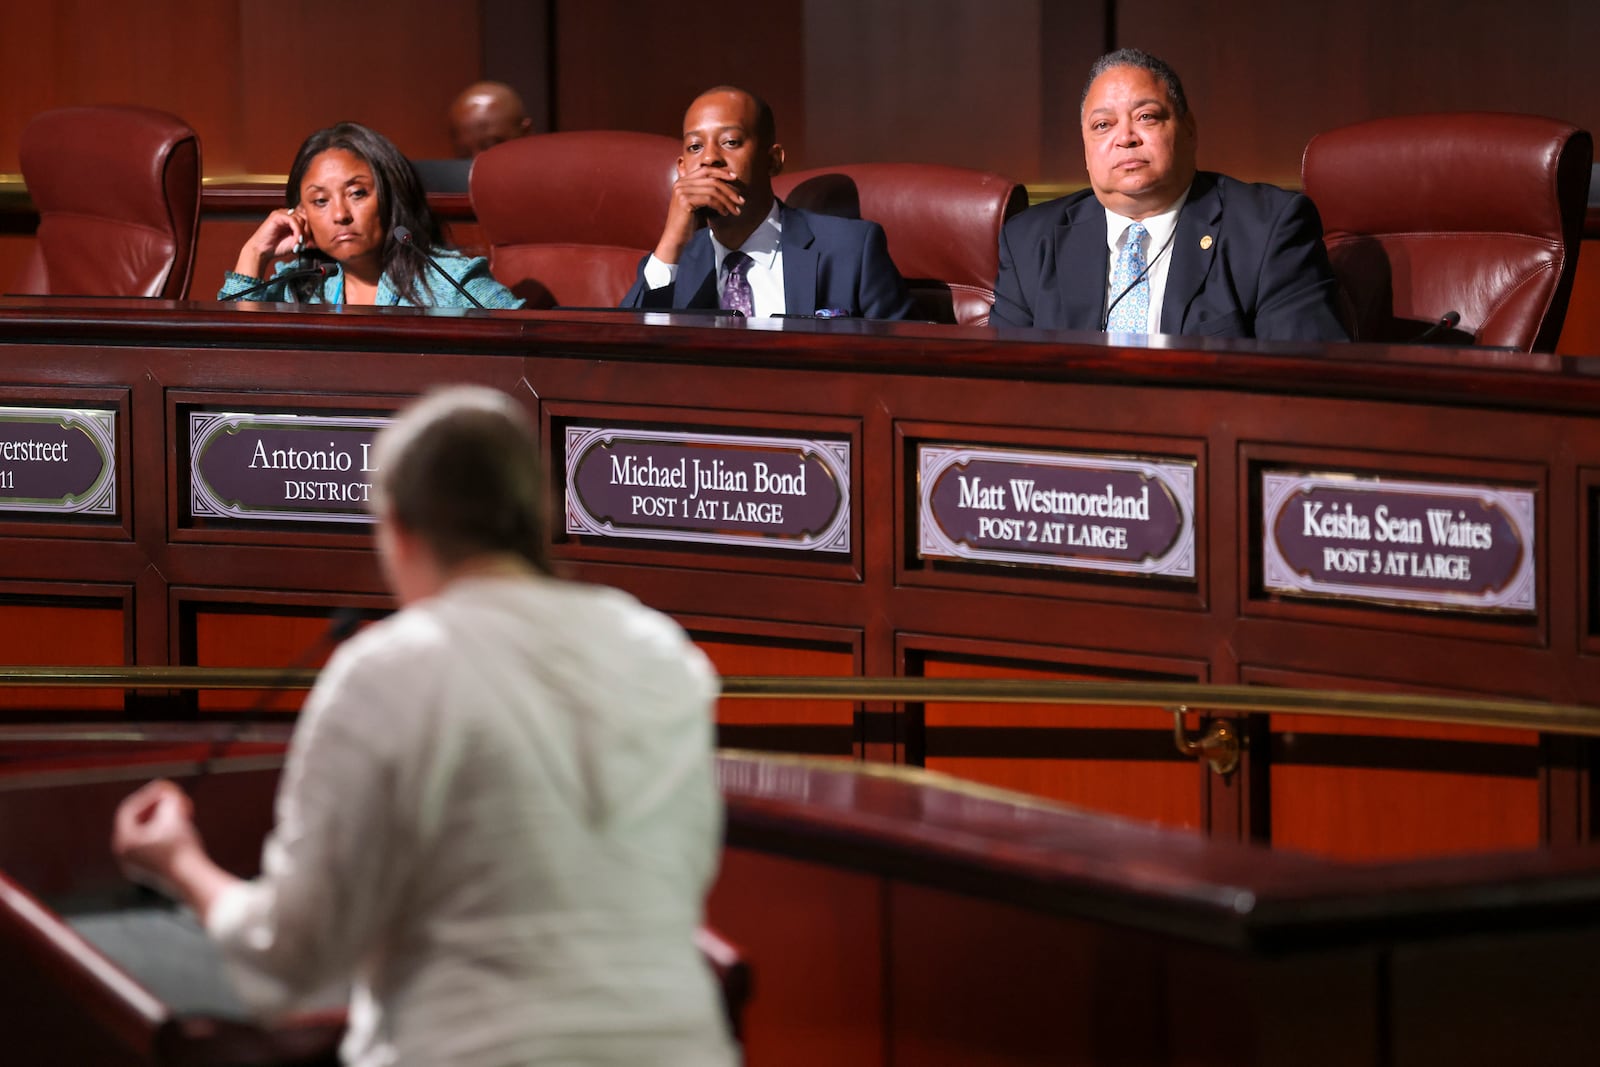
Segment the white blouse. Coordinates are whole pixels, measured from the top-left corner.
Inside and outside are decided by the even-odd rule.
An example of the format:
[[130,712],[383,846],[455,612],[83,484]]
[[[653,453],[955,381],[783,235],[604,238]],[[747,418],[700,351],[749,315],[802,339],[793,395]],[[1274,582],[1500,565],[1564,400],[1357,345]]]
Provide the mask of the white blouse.
[[719,1065],[733,1062],[712,977],[692,944],[720,847],[721,809],[712,769],[714,671],[674,622],[615,590],[549,578],[467,578],[358,634],[335,655],[306,705],[291,746],[259,878],[230,889],[213,904],[208,924],[242,997],[258,1012],[273,1015],[313,999],[332,982],[354,982],[344,1059],[355,1065],[672,1064]]

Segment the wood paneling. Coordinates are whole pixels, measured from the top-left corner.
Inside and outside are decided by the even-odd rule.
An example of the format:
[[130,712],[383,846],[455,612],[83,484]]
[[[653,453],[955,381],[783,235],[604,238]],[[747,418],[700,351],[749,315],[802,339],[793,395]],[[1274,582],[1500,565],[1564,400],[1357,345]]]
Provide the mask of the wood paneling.
[[1589,238],[1582,243],[1574,283],[1564,327],[1557,346],[1557,352],[1564,355],[1600,355],[1600,239]]
[[[104,524],[7,523],[6,577],[14,583],[118,583],[133,588],[138,663],[216,661],[283,662],[317,637],[320,618],[295,633],[257,633],[230,617],[210,636],[185,636],[186,613],[315,616],[347,602],[375,612],[387,605],[366,528],[185,520],[181,419],[190,408],[391,412],[403,398],[445,381],[477,381],[509,390],[537,419],[555,494],[564,479],[564,426],[585,422],[826,436],[851,442],[851,551],[821,559],[749,545],[677,544],[552,531],[552,553],[567,574],[617,586],[678,617],[731,669],[918,674],[930,660],[1009,672],[1301,685],[1336,678],[1373,688],[1597,703],[1600,657],[1588,638],[1593,590],[1580,574],[1593,495],[1583,479],[1600,468],[1600,380],[1559,359],[1395,346],[1262,346],[1244,342],[1127,349],[1079,335],[1001,338],[986,330],[881,323],[655,324],[640,315],[432,314],[396,309],[177,308],[157,302],[0,301],[9,390],[127,396],[132,540],[94,542]],[[1215,778],[1170,753],[1170,722],[1160,713],[1028,708],[918,708],[839,702],[755,709],[871,760],[916,762],[919,730],[931,765],[1174,824],[1265,837],[1269,814],[1286,842],[1317,848],[1298,809],[1326,847],[1386,855],[1399,825],[1415,847],[1453,841],[1463,814],[1492,828],[1489,843],[1575,842],[1593,831],[1572,818],[1545,834],[1538,805],[1575,811],[1593,765],[1582,746],[1561,767],[1524,737],[1487,751],[1480,740],[1447,737],[1436,747],[1469,757],[1450,765],[1416,760],[1433,738],[1383,738],[1371,773],[1416,772],[1386,803],[1416,795],[1415,813],[1343,823],[1343,805],[1308,800],[1327,784],[1294,774],[1336,764],[1307,757],[1282,760],[1283,805],[1274,810],[1262,796],[1274,778],[1251,767],[1251,796],[1219,819]],[[1159,428],[1197,460],[1201,518],[1197,582],[1167,589],[1059,568],[997,567],[910,579],[915,488],[905,461],[916,427],[942,427],[941,438],[1125,454],[1131,430]],[[1267,465],[1532,486],[1538,493],[1539,606],[1526,619],[1261,594],[1255,475]],[[1481,776],[1477,795],[1430,792],[1440,773]],[[1270,762],[1270,737],[1249,755]]]
[[1600,127],[1600,83],[1592,75],[1592,46],[1600,36],[1600,6],[1586,0],[1535,0],[1512,9],[1497,0],[1354,0],[1338,3],[1302,4],[1281,0],[1265,5],[1244,0],[1198,5],[1178,0],[1117,0],[1117,46],[1140,46],[1167,60],[1180,74],[1198,121],[1201,166],[1245,178],[1297,185],[1304,144],[1318,131],[1379,116],[1446,110],[1520,111],[1555,116],[1589,129]]
[[567,0],[556,5],[556,64],[555,129],[631,129],[677,137],[681,133],[683,113],[692,99],[703,90],[722,84],[738,85],[761,95],[774,110],[779,138],[789,153],[792,166],[811,165],[806,146],[807,118],[803,50],[804,4],[745,5],[736,11],[708,0],[688,0],[670,5],[637,3],[630,0]]
[[1076,82],[1102,48],[1104,5],[1094,0],[994,0],[980,5],[960,0],[881,0],[866,5],[852,0],[809,0],[803,5],[807,166],[876,161],[914,160],[995,171],[1022,181],[1083,179],[1082,155],[1061,144],[1076,128]]
[[552,0],[520,7],[505,0],[355,0],[335,7],[299,0],[266,6],[235,0],[158,0],[121,6],[90,0],[9,5],[0,46],[0,172],[14,172],[19,130],[39,110],[68,104],[122,102],[163,108],[184,117],[200,132],[208,174],[284,173],[300,140],[313,129],[346,118],[369,123],[418,158],[450,155],[445,112],[456,91],[479,76],[500,77],[522,87],[537,123],[558,129],[623,128],[675,134],[688,99],[713,83],[741,83],[768,97],[795,168],[882,159],[942,162],[999,171],[1030,183],[1081,183],[1084,175],[1077,120],[1078,95],[1090,62],[1110,43],[1142,46],[1169,60],[1184,78],[1200,122],[1202,166],[1251,179],[1296,183],[1303,145],[1318,130],[1374,116],[1432,110],[1517,110],[1556,115],[1592,129],[1600,125],[1600,85],[1589,74],[1589,45],[1600,36],[1600,8],[1586,0],[1531,0],[1512,18],[1497,0],[1254,4],[1241,0],[1198,6],[1174,0],[991,0],[819,0],[746,7],[734,19],[714,3],[648,5],[624,0]]
[[[197,605],[185,612],[191,617],[180,629],[193,634],[193,664],[200,666],[233,667],[321,667],[331,650],[322,647],[330,625],[326,613],[267,613],[223,605]],[[215,691],[200,693],[199,706],[201,711],[253,711],[297,714],[304,697],[304,692]]]
[[745,1016],[745,1063],[869,1064],[886,1062],[883,960],[880,952],[884,937],[883,886],[874,877],[729,847],[723,851],[721,871],[707,903],[708,924],[738,946],[750,962],[756,986]]
[[154,0],[134,5],[114,5],[95,0],[69,0],[58,4],[8,4],[5,33],[0,36],[0,172],[17,172],[17,138],[30,117],[47,108],[83,104],[136,104],[171,111],[199,132],[206,174],[285,173],[302,139],[314,130],[348,118],[374,127],[415,158],[452,156],[446,113],[455,93],[479,76],[483,59],[479,7],[442,0],[357,0],[333,6],[308,0],[289,0],[271,5],[209,0]]
[[[1263,837],[1274,845],[1345,859],[1368,860],[1534,848],[1551,838],[1542,822],[1538,735],[1532,732],[1457,725],[1306,715],[1270,715],[1266,753],[1252,753],[1252,758],[1269,757],[1270,813]],[[1241,673],[1245,683],[1355,691],[1392,691],[1411,687],[1356,678],[1291,673],[1246,667]]]
[[[1160,709],[1062,705],[928,703],[923,717],[928,734],[926,768],[1098,811],[1189,829],[1202,826],[1201,777],[1194,760],[1178,758],[1172,739],[1172,717]],[[931,678],[985,678],[1086,680],[1130,677],[1126,672],[1032,669],[1015,663],[989,664],[927,656],[922,662],[922,675]],[[959,756],[960,742],[938,740],[953,733],[972,737],[981,752],[985,734],[1003,751]],[[1064,741],[1049,752],[1028,750],[1029,738],[1041,738],[1059,734]],[[1075,750],[1069,755],[1052,750],[1062,747]]]
[[[0,658],[10,665],[51,666],[74,664],[116,667],[128,663],[131,629],[126,604],[64,595],[57,598],[7,598],[0,602]],[[0,708],[13,717],[23,717],[30,712],[47,712],[51,715],[120,712],[124,703],[120,692],[93,690],[56,690],[25,688],[4,688],[0,690]]]
[[[239,130],[240,98],[250,84],[240,81],[240,12],[249,5],[208,0],[155,0],[138,4],[110,4],[95,0],[66,0],[48,4],[15,2],[5,5],[5,31],[0,36],[0,172],[17,172],[17,141],[28,120],[39,111],[70,105],[133,104],[170,111],[190,123],[201,135],[203,163],[213,173],[247,166],[248,154]],[[279,55],[292,54],[282,43],[289,30],[279,27],[269,37]],[[303,66],[284,64],[282,76]],[[269,93],[271,84],[263,82],[254,91]]]

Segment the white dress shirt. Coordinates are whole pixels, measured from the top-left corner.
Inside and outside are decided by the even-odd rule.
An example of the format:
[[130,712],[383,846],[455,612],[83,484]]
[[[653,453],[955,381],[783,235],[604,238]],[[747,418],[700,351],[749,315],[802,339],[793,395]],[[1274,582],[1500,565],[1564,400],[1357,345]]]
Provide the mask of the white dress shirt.
[[[753,313],[756,318],[786,313],[781,247],[781,219],[776,199],[764,220],[739,248],[753,259],[745,274],[751,287]],[[663,263],[653,253],[648,257],[644,270],[645,284],[652,289],[659,289],[675,282],[678,265]],[[725,260],[731,250],[719,242],[713,234],[708,234],[712,243],[717,272],[717,289],[719,301],[726,287],[727,275]]]
[[[1178,218],[1190,190],[1186,188],[1181,196],[1160,214],[1140,220],[1149,233],[1144,251],[1146,260],[1150,265],[1147,275],[1150,296],[1147,334],[1162,333],[1160,326],[1166,286],[1173,251],[1171,247]],[[1116,266],[1126,241],[1128,228],[1135,222],[1106,208],[1105,212],[1107,223],[1107,237],[1110,253],[1105,302],[1106,307],[1122,293],[1115,280]]]
[[338,652],[319,681],[295,730],[259,878],[231,887],[215,903],[207,921],[239,993],[260,1014],[277,1014],[333,980],[354,979],[345,1062],[365,1067],[400,1064],[494,1067],[553,1063],[727,1065],[732,1061],[713,978],[692,943],[720,847],[721,809],[713,775],[712,708],[717,681],[705,659],[674,623],[618,591],[545,577],[467,577],[358,634]]

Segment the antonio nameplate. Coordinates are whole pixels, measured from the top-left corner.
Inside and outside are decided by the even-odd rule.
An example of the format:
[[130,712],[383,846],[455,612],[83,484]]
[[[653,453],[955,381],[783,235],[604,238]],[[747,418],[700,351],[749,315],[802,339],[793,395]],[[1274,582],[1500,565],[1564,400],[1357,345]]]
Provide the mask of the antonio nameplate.
[[1535,571],[1535,494],[1531,489],[1404,480],[1333,473],[1312,474],[1262,473],[1263,529],[1263,583],[1267,591],[1414,604],[1465,610],[1531,613],[1537,610]]
[[368,502],[376,469],[371,446],[379,430],[391,420],[380,417],[353,417],[286,413],[270,414],[195,411],[189,414],[191,491],[190,511],[193,518],[311,523],[372,523]]
[[1193,580],[1196,573],[1194,514],[1195,461],[1186,459],[1142,459],[1118,455],[1018,450],[945,445],[920,445],[917,450],[919,509],[918,552],[920,557],[1013,565],[1020,564]]
[[667,540],[688,544],[727,545],[840,553],[850,552],[850,443],[845,441],[581,426],[566,428],[566,531],[573,535]]
[[0,406],[0,511],[116,516],[117,506],[115,410],[47,407]]

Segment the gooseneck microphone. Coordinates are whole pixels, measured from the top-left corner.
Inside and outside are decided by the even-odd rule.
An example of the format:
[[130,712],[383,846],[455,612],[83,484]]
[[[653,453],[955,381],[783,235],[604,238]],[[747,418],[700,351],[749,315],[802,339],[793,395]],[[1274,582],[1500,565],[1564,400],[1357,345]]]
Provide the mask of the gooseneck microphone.
[[196,777],[208,776],[216,763],[234,743],[238,742],[257,715],[264,711],[284,685],[298,672],[306,668],[321,655],[336,646],[354,633],[364,619],[359,609],[347,606],[337,609],[329,618],[328,625],[315,641],[273,678],[270,684],[235,721],[212,741],[206,757],[201,764]]
[[464,297],[474,306],[481,310],[489,310],[440,265],[436,259],[414,243],[412,232],[406,226],[398,225],[393,228],[392,232],[396,240],[422,257]]
[[334,273],[335,268],[332,264],[316,264],[311,266],[295,268],[278,274],[271,278],[224,297],[222,302],[234,302],[280,283],[286,284],[302,278],[315,277],[325,277]]
[[1448,310],[1436,321],[1418,335],[1411,343],[1420,343],[1441,332],[1454,329],[1459,323],[1461,319],[1460,312],[1453,310]]

